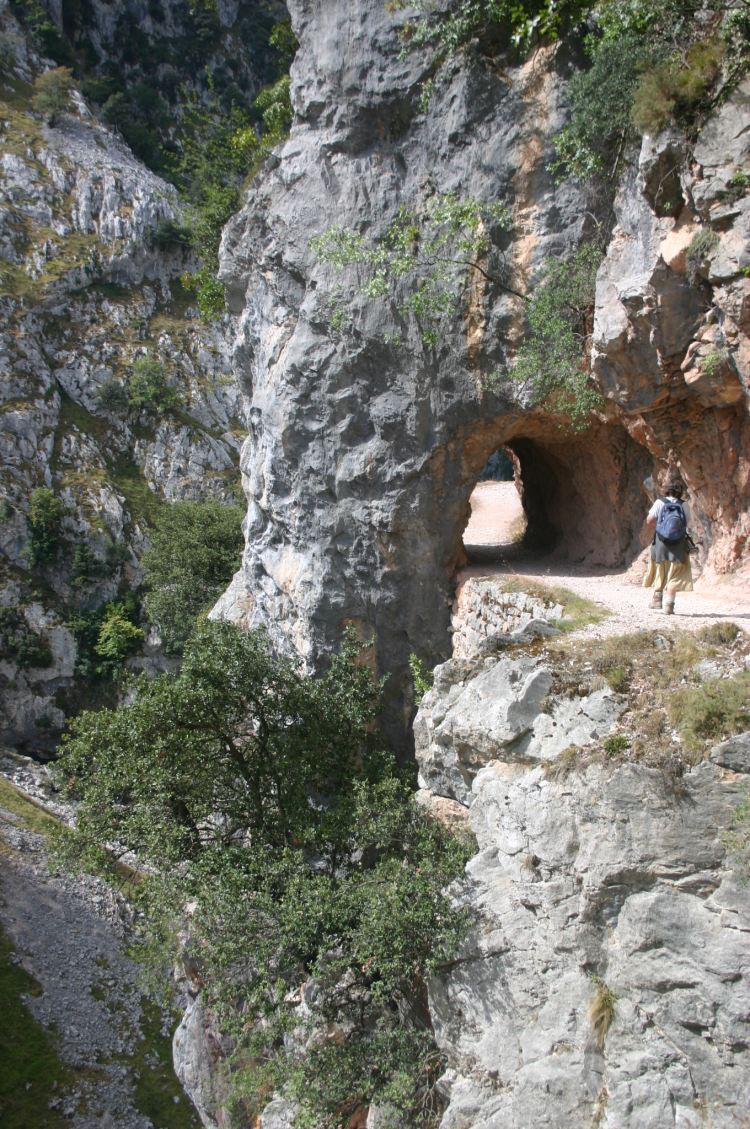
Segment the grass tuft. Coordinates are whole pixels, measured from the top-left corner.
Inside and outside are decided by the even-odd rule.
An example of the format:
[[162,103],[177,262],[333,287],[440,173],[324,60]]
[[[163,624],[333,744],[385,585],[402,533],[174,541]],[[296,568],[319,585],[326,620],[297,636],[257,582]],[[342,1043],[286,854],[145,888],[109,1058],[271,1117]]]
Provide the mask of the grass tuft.
[[596,988],[589,1010],[589,1018],[597,1045],[602,1050],[608,1032],[615,1018],[617,997],[616,993],[603,981],[597,977],[593,977]]
[[669,711],[672,722],[677,728],[687,750],[695,755],[703,753],[707,744],[714,744],[730,736],[750,727],[750,672],[744,671],[731,678],[715,678],[694,687],[681,687],[675,691],[669,702]]
[[554,622],[554,626],[565,633],[571,633],[587,625],[599,623],[611,614],[604,606],[577,595],[563,586],[549,585],[519,577],[511,577],[503,583],[503,590],[509,592],[523,592],[538,600],[551,606],[557,604],[561,605],[563,610],[562,617]]

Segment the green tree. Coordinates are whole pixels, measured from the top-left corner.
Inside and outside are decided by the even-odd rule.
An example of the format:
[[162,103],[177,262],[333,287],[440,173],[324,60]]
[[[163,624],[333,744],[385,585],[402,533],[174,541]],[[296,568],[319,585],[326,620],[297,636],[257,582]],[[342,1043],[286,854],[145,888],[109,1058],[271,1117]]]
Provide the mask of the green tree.
[[149,354],[136,359],[128,376],[126,391],[129,406],[155,413],[162,414],[179,406],[180,399],[176,390],[167,383],[167,375],[163,363]]
[[142,559],[146,592],[145,605],[148,618],[159,628],[167,652],[179,652],[194,629],[196,616],[209,610],[224,589],[239,565],[243,543],[241,528],[242,512],[239,507],[222,505],[218,503],[186,501],[163,507],[156,519],[150,547]]
[[[374,239],[360,235],[352,229],[337,225],[311,241],[311,248],[321,262],[329,264],[339,271],[357,267],[356,278],[351,270],[352,288],[372,299],[395,302],[398,315],[416,321],[425,346],[437,344],[439,325],[459,307],[467,274],[472,268],[505,289],[501,280],[488,274],[484,264],[492,249],[491,231],[507,228],[510,214],[504,204],[497,202],[489,204],[450,193],[429,197],[419,209],[402,205],[382,236]],[[334,327],[341,324],[341,293],[339,288],[331,296],[332,320]]]
[[407,49],[429,45],[435,47],[444,55],[453,55],[475,37],[485,50],[514,48],[525,51],[537,43],[556,39],[582,20],[591,9],[591,4],[585,0],[453,0],[452,4],[437,3],[433,0],[396,0],[390,5],[394,10],[408,7],[413,15],[403,28],[402,35]]
[[73,85],[73,77],[71,68],[62,66],[47,71],[36,77],[33,84],[34,90],[32,101],[33,108],[46,117],[49,124],[54,125],[58,117],[68,109]]
[[66,510],[64,503],[48,488],[42,487],[33,491],[30,497],[28,520],[29,531],[28,558],[31,568],[45,566],[53,561],[59,553],[62,546],[62,525]]
[[534,404],[546,402],[552,410],[569,414],[574,430],[583,430],[588,424],[591,411],[601,404],[601,398],[589,376],[588,365],[594,301],[596,274],[603,254],[594,244],[582,245],[569,261],[549,260],[538,285],[534,290],[526,307],[528,327],[510,374],[512,379],[527,393]]
[[75,670],[77,677],[89,683],[109,682],[122,677],[124,660],[138,649],[143,638],[143,632],[136,622],[138,617],[138,603],[134,594],[129,592],[119,600],[107,602],[96,608],[74,612],[67,623],[75,638],[77,649]]
[[143,639],[143,630],[131,620],[122,606],[115,603],[109,605],[99,631],[95,650],[98,655],[112,663],[121,664],[125,658],[137,650]]
[[573,77],[569,88],[571,120],[554,141],[558,156],[552,167],[561,174],[594,181],[598,190],[609,181],[611,193],[621,167],[620,157],[638,133],[657,133],[672,120],[688,125],[699,111],[710,105],[710,94],[721,74],[728,85],[738,80],[750,63],[750,6],[746,0],[669,0],[657,5],[645,0],[608,0],[590,7],[594,30],[585,41],[591,67]]
[[[371,730],[379,705],[379,686],[348,643],[322,677],[305,677],[291,660],[274,658],[263,634],[243,633],[230,624],[206,622],[187,646],[180,674],[140,681],[129,705],[78,716],[64,740],[56,773],[78,803],[77,829],[63,844],[67,857],[111,869],[107,843],[134,851],[150,872],[141,889],[152,928],[178,920],[186,900],[192,902],[191,943],[199,957],[206,996],[236,1040],[237,1061],[253,1064],[237,1070],[238,1098],[250,1116],[274,1087],[300,1102],[299,1125],[343,1126],[359,1104],[388,1100],[402,1115],[401,1123],[419,1125],[440,1064],[425,1011],[425,986],[428,973],[452,955],[465,922],[442,891],[462,871],[467,849],[424,815],[389,757],[380,750]],[[342,1041],[314,1040],[307,1055],[299,1052],[309,1034],[334,1029],[347,1033]],[[303,984],[316,983],[304,1016],[295,1007]]]

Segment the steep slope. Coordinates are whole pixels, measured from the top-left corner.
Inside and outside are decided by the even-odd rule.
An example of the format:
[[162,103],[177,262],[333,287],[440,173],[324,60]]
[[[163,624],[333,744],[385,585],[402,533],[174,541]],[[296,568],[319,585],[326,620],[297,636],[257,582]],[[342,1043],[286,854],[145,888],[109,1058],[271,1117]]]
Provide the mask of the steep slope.
[[[91,611],[137,587],[149,522],[161,502],[187,498],[235,501],[238,451],[245,424],[243,395],[234,381],[220,326],[201,323],[178,278],[192,264],[184,249],[161,245],[159,226],[179,222],[181,209],[175,188],[147,169],[118,138],[95,121],[79,97],[52,127],[31,109],[32,87],[16,73],[4,78],[0,92],[3,151],[0,188],[5,204],[1,222],[0,309],[2,495],[1,563],[3,739],[37,751],[51,748],[66,711],[81,698],[75,679],[76,645],[67,622],[77,612]],[[64,507],[60,536],[47,561],[34,565],[30,555],[29,504],[38,489],[49,489]],[[124,402],[121,390],[141,361],[153,380],[139,406]],[[2,17],[4,30],[26,43],[7,10]],[[28,47],[18,70],[40,64]]]

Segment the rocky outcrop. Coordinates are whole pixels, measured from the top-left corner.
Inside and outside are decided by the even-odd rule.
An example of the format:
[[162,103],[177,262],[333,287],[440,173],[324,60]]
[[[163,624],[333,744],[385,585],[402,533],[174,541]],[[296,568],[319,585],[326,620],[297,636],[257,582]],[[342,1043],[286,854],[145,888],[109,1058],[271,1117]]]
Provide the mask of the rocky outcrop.
[[745,81],[706,124],[692,148],[675,132],[644,141],[639,166],[627,175],[618,199],[618,221],[598,282],[592,368],[599,384],[617,407],[628,432],[653,454],[656,465],[669,463],[680,471],[688,485],[695,517],[707,550],[707,565],[718,572],[747,568],[750,488],[750,466],[747,459],[749,370],[748,336],[750,301],[750,185],[746,172],[750,150],[746,128],[750,83]]
[[[706,763],[688,772],[676,794],[657,770],[635,765],[595,766],[561,782],[548,778],[544,769],[500,762],[484,767],[475,780],[471,816],[480,851],[470,865],[466,898],[480,909],[481,923],[450,975],[432,986],[431,1008],[438,1040],[449,1056],[450,1068],[444,1080],[449,1102],[442,1129],[597,1125],[649,1129],[710,1124],[720,1129],[739,1129],[748,1103],[747,937],[750,926],[750,898],[727,864],[722,836],[747,785],[741,776]],[[603,1009],[611,1023],[599,1037],[594,1024]]]
[[[236,316],[235,363],[252,385],[251,427],[242,452],[243,481],[248,499],[247,545],[243,566],[219,611],[241,623],[267,625],[276,639],[314,662],[337,644],[347,622],[375,640],[379,668],[390,673],[392,735],[404,734],[400,677],[410,650],[436,661],[449,653],[449,608],[471,491],[490,453],[504,445],[516,459],[531,542],[609,568],[633,560],[648,498],[641,483],[669,466],[683,471],[711,566],[734,569],[744,559],[748,477],[741,446],[747,423],[743,196],[719,203],[745,161],[741,89],[705,127],[690,159],[684,136],[645,140],[640,168],[627,172],[617,204],[617,223],[598,285],[593,369],[608,404],[583,437],[571,433],[561,419],[533,408],[513,384],[490,385],[488,375],[511,361],[523,327],[523,302],[504,287],[526,293],[546,258],[568,255],[582,238],[590,203],[572,181],[556,186],[548,170],[552,138],[565,120],[565,78],[570,66],[563,49],[538,51],[524,66],[492,67],[474,45],[434,74],[429,53],[400,51],[399,25],[404,16],[370,0],[320,6],[293,0],[289,7],[301,45],[293,71],[293,132],[224,234],[221,269]],[[426,346],[389,303],[361,297],[352,275],[317,262],[310,241],[336,223],[377,237],[403,204],[418,209],[435,191],[509,203],[511,232],[492,232],[491,278],[466,276],[462,313],[444,324],[436,344]],[[344,298],[349,326],[342,330],[329,308],[337,287]],[[696,259],[695,232],[711,231],[711,253]],[[426,111],[419,94],[435,78]],[[716,138],[733,135],[725,152]]]
[[603,745],[614,725],[628,733],[623,701],[609,691],[562,697],[553,690],[551,673],[537,657],[512,652],[493,659],[455,660],[437,669],[434,688],[425,696],[414,726],[424,802],[440,815],[438,796],[463,802],[479,845],[457,896],[476,921],[451,970],[431,984],[430,1006],[436,1037],[449,1063],[440,1085],[447,1102],[440,1129],[570,1129],[584,1125],[649,1129],[710,1124],[718,1129],[740,1129],[749,1100],[747,968],[750,894],[727,850],[726,834],[747,791],[749,733],[716,746],[709,759],[683,773],[586,752]]

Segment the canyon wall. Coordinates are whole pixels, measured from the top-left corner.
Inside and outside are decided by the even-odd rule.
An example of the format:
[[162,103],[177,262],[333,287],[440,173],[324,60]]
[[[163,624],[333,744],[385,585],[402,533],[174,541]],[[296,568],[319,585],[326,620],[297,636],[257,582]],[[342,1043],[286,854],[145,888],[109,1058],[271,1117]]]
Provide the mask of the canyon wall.
[[[160,226],[180,223],[183,211],[176,189],[137,159],[120,136],[101,124],[78,93],[52,126],[33,111],[30,79],[43,65],[5,2],[0,4],[0,33],[13,45],[14,64],[0,86],[0,197],[4,205],[0,218],[0,566],[0,631],[48,648],[46,663],[20,662],[5,646],[0,653],[0,739],[36,754],[52,753],[67,713],[95,702],[102,687],[82,685],[76,674],[77,647],[69,620],[138,587],[142,579],[139,561],[148,540],[148,528],[161,502],[209,499],[237,502],[238,450],[247,425],[244,396],[235,382],[222,325],[201,323],[193,300],[180,283],[181,274],[195,265],[185,247],[158,241]],[[101,399],[107,386],[125,377],[139,357],[155,361],[180,408],[175,411],[129,411]],[[50,488],[65,506],[60,551],[50,566],[35,570],[29,558],[29,506],[34,490]],[[162,661],[157,640],[151,639],[139,665]]]
[[[347,622],[374,640],[379,669],[391,672],[391,733],[403,732],[399,676],[412,650],[432,661],[449,654],[449,611],[471,491],[489,454],[504,444],[518,457],[531,536],[573,559],[611,567],[629,563],[638,552],[648,476],[677,467],[687,480],[708,566],[723,572],[747,562],[747,286],[747,218],[750,199],[741,191],[727,200],[728,183],[747,160],[747,135],[741,127],[748,91],[738,90],[706,126],[691,151],[683,137],[665,136],[632,153],[617,200],[612,233],[597,292],[592,363],[606,406],[583,436],[571,432],[564,419],[529,405],[528,395],[508,380],[490,379],[512,361],[522,323],[523,299],[546,259],[564,256],[613,217],[572,180],[556,185],[548,169],[554,136],[565,121],[565,82],[572,65],[563,47],[541,49],[516,67],[483,58],[476,43],[437,70],[426,109],[420,96],[434,69],[428,52],[401,52],[400,14],[373,0],[319,5],[293,0],[289,9],[301,45],[291,72],[295,120],[291,134],[224,233],[221,272],[236,320],[233,361],[251,396],[250,429],[240,458],[248,508],[244,565],[216,612],[248,626],[262,624],[312,662],[335,647]],[[491,261],[504,271],[470,272],[461,311],[429,346],[398,314],[397,303],[362,297],[353,270],[338,271],[318,260],[310,241],[338,223],[370,237],[381,236],[401,205],[417,207],[438,192],[508,203],[511,229],[492,233]],[[696,232],[708,232],[706,257],[688,264],[686,253]],[[343,327],[330,310],[337,289],[347,309]]]

